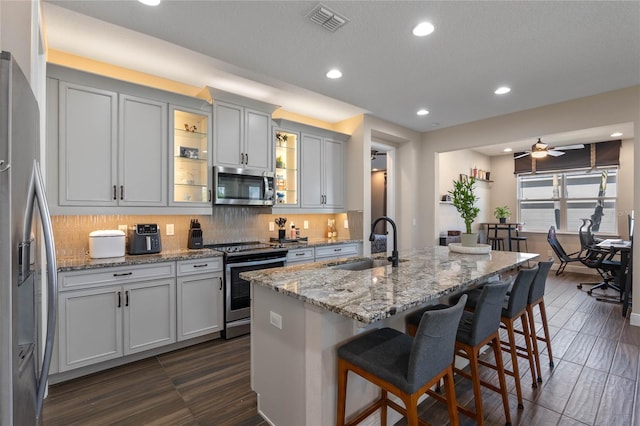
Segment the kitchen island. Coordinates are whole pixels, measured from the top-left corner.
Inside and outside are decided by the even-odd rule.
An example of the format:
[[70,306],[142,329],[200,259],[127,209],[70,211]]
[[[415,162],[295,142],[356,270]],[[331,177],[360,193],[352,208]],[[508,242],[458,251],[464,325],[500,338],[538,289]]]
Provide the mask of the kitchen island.
[[[376,328],[388,326],[404,331],[404,316],[423,305],[435,303],[451,294],[482,283],[498,279],[498,275],[537,257],[537,254],[498,251],[481,255],[450,253],[447,247],[432,247],[401,254],[399,267],[393,269],[390,264],[366,268],[369,260],[365,258],[355,258],[243,273],[242,277],[252,282],[251,365],[252,388],[257,392],[259,413],[273,425],[335,425],[336,387],[336,348],[357,334]],[[348,385],[347,414],[355,412],[377,397],[378,389],[356,376],[350,376]],[[390,421],[396,413],[389,411]]]

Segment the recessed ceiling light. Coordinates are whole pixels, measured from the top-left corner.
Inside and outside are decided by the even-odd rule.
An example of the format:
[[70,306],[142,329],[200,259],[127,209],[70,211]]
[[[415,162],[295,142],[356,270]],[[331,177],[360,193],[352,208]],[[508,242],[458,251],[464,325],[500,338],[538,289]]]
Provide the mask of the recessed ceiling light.
[[141,3],[148,6],[156,6],[160,4],[161,0],[137,0]]
[[417,111],[417,115],[422,116],[429,114],[429,111],[425,109],[421,109]]
[[426,36],[430,34],[434,31],[435,27],[429,22],[422,22],[414,27],[412,31],[412,33],[416,36],[421,37]]
[[506,86],[501,86],[503,87],[500,87],[494,91],[495,94],[500,95],[508,93],[511,91],[511,88],[510,88]]
[[342,74],[340,70],[336,69],[331,69],[331,70],[327,72],[326,77],[332,79],[337,79],[342,77]]
[[507,148],[503,149],[503,152],[511,152],[513,151],[512,148]]
[[623,135],[623,133],[619,132],[615,132],[610,135],[612,137],[619,137]]

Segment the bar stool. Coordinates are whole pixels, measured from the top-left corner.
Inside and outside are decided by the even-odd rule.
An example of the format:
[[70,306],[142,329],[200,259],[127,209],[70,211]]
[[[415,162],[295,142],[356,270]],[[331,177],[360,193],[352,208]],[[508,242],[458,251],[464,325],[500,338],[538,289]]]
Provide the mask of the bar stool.
[[[474,419],[479,426],[484,425],[481,385],[500,394],[502,399],[506,421],[506,425],[511,425],[509,405],[507,396],[505,374],[500,345],[499,333],[500,315],[505,295],[509,285],[509,282],[499,282],[483,286],[475,312],[463,311],[456,335],[455,354],[468,359],[470,364],[471,374],[454,367],[454,371],[464,377],[472,380],[474,396],[475,412],[458,405],[458,411]],[[499,387],[480,379],[479,370],[479,360],[480,350],[486,345],[490,345],[493,349],[496,365],[489,366],[498,372]],[[426,310],[441,309],[444,305],[436,305],[407,315],[406,322],[408,335],[419,321],[421,313]],[[429,391],[429,395],[441,401],[444,399],[440,394]],[[464,294],[460,300],[465,299]]]
[[521,236],[520,237],[519,232],[516,228],[516,231],[515,229],[516,235],[511,237],[512,248],[513,246],[513,242],[516,242],[516,250],[517,252],[521,252],[520,248],[520,244],[521,240],[524,243],[525,251],[528,252],[527,238],[529,237],[525,236]]
[[[502,328],[507,330],[508,341],[500,341],[502,350],[511,354],[512,370],[505,369],[505,373],[514,378],[518,403],[518,408],[524,408],[521,387],[521,380],[517,356],[528,359],[532,380],[532,386],[537,388],[536,374],[534,363],[534,356],[529,328],[529,321],[527,313],[527,302],[531,287],[538,271],[538,265],[530,269],[521,269],[515,279],[512,287],[508,294],[506,305],[502,307],[500,320]],[[482,288],[478,288],[467,292],[468,298],[465,309],[477,309]],[[516,332],[524,335],[526,348],[518,349],[515,336]],[[519,320],[523,330],[515,330],[514,324]],[[480,365],[486,365],[485,361],[480,361]]]
[[[385,426],[388,406],[406,416],[410,426],[417,426],[419,423],[417,411],[418,399],[443,377],[445,383],[448,408],[451,426],[459,424],[452,366],[456,333],[466,300],[464,296],[456,305],[440,310],[423,312],[414,338],[392,328],[382,328],[356,338],[338,348],[338,382],[337,425],[345,425],[346,396],[348,372],[352,371],[381,388],[381,397],[347,424],[352,425],[359,423],[381,407],[381,424]],[[404,409],[386,396],[389,391],[401,399],[405,405]]]
[[488,241],[491,246],[492,250],[500,250],[504,251],[504,238],[502,237],[487,237]]
[[[547,352],[549,359],[549,366],[554,369],[554,364],[553,359],[544,300],[544,295],[547,277],[550,270],[554,262],[553,257],[548,261],[542,261],[538,262],[538,271],[535,277],[528,295],[527,310],[530,327],[537,373],[538,377],[537,381],[542,383],[541,366],[538,347],[538,339],[546,344]],[[544,337],[537,335],[534,318],[534,314],[533,307],[538,306],[540,312]]]

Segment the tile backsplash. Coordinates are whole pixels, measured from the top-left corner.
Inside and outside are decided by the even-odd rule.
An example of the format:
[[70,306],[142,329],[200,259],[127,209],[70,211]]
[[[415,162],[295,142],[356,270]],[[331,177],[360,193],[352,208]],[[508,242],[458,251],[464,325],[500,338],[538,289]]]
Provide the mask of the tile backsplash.
[[[338,238],[362,238],[362,212],[351,212],[339,214],[280,214],[264,213],[261,209],[249,207],[232,207],[221,206],[214,208],[212,216],[182,215],[94,215],[56,216],[52,217],[56,247],[58,257],[74,257],[84,255],[89,249],[88,234],[94,230],[117,229],[119,225],[131,226],[138,223],[156,223],[160,226],[163,250],[174,250],[187,248],[188,231],[191,219],[198,219],[203,230],[205,243],[217,243],[237,241],[250,241],[255,240],[266,241],[271,237],[277,237],[277,225],[274,231],[269,231],[269,223],[278,217],[287,217],[287,230],[293,222],[299,229],[301,237],[324,238],[328,219],[335,219]],[[174,235],[170,236],[166,235],[166,224],[174,224]],[[302,229],[305,219],[309,224],[309,229]],[[349,229],[344,228],[344,221],[348,219]]]

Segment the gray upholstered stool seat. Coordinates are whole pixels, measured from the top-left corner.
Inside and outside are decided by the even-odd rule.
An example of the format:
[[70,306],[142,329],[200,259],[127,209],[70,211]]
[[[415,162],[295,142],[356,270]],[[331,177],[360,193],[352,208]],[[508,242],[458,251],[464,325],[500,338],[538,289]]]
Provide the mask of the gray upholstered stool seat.
[[413,344],[413,338],[402,332],[389,328],[382,328],[368,334],[362,338],[356,339],[338,348],[338,356],[392,384],[407,393],[414,393],[422,383],[410,383],[407,378],[408,362],[397,362],[402,359],[408,360]]
[[[430,393],[429,389],[444,378],[451,425],[458,423],[452,365],[454,357],[455,334],[466,300],[465,296],[454,306],[434,312],[423,313],[415,337],[411,337],[399,331],[389,328],[382,328],[357,337],[338,348],[338,383],[337,424],[342,426],[345,422],[348,371],[350,371],[381,387],[381,397],[360,413],[349,424],[356,424],[381,408],[382,419],[386,419],[387,405],[405,415],[410,426],[418,425],[417,405],[419,397],[424,393]],[[404,408],[387,398],[387,392],[393,393],[403,401]]]

